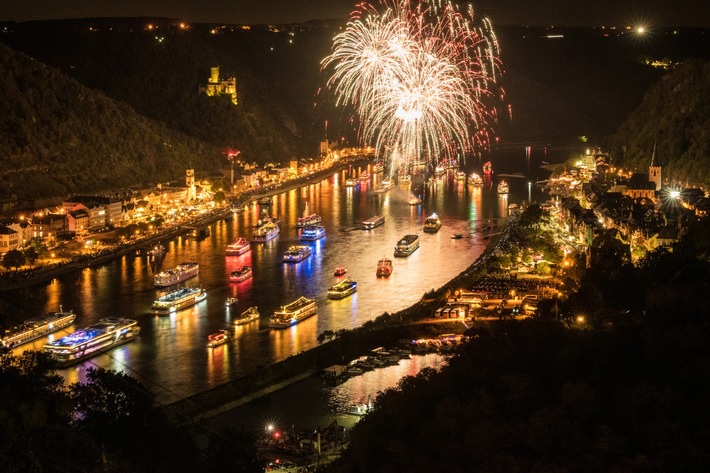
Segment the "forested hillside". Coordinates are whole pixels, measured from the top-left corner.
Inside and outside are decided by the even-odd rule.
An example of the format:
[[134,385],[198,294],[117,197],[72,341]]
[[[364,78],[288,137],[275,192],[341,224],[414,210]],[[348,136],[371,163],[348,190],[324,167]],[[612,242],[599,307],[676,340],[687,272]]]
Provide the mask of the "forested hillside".
[[108,98],[102,93],[83,86],[54,69],[0,44],[0,201],[18,202],[63,196],[75,192],[88,192],[120,188],[141,183],[172,180],[184,175],[185,168],[191,163],[196,169],[217,170],[224,159],[218,148],[169,129],[164,125],[137,114],[130,106]]
[[654,146],[656,147],[656,162],[663,166],[664,180],[669,179],[677,182],[708,186],[710,182],[710,61],[690,61],[663,77],[648,92],[642,103],[628,118],[619,129],[613,140],[612,150],[614,158],[628,168],[645,171],[649,165]]

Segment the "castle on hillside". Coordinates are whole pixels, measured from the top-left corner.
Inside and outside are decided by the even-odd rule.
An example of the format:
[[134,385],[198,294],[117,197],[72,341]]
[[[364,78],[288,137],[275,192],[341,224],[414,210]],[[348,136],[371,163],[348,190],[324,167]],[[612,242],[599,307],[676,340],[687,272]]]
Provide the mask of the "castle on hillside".
[[230,96],[231,101],[234,105],[238,105],[236,82],[236,77],[232,76],[224,79],[220,79],[219,67],[212,67],[210,73],[210,77],[207,84],[199,86],[199,93],[203,93],[209,96],[227,95]]

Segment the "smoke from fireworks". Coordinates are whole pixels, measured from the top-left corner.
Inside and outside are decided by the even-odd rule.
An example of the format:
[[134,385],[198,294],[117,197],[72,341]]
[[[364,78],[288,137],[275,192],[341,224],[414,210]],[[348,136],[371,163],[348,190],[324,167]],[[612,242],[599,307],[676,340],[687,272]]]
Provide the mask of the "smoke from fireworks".
[[322,61],[323,69],[333,69],[327,83],[337,98],[337,105],[352,105],[359,119],[359,134],[364,145],[374,145],[379,156],[386,150],[389,154],[398,154],[408,161],[435,158],[442,159],[488,145],[488,133],[495,120],[495,108],[489,104],[501,91],[497,84],[500,75],[499,48],[489,21],[484,19],[475,27],[473,8],[469,5],[462,11],[451,3],[438,0],[381,0],[381,10],[370,4],[362,3],[357,6],[344,32],[334,38],[331,54]]

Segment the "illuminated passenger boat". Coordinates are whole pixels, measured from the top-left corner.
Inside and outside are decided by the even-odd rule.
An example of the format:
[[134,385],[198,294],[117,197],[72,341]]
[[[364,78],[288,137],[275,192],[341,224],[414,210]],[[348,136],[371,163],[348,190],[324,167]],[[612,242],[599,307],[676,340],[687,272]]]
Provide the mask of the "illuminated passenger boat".
[[348,178],[347,180],[346,178],[345,185],[347,187],[355,187],[359,184],[358,183],[357,179],[353,178]]
[[66,336],[45,345],[43,351],[48,352],[59,367],[66,367],[130,341],[140,333],[140,328],[136,320],[124,318],[105,318],[92,325],[74,332]]
[[442,225],[442,223],[440,219],[436,213],[433,213],[425,219],[424,224],[423,231],[429,233],[434,233],[438,232]]
[[195,262],[185,262],[179,264],[174,268],[168,269],[159,273],[154,276],[154,285],[157,287],[166,287],[186,280],[197,275],[199,272],[199,264]]
[[467,179],[466,173],[463,171],[460,170],[455,173],[455,179],[458,181],[466,181]]
[[238,256],[250,251],[250,243],[244,238],[239,237],[236,241],[226,246],[226,252],[225,252],[227,256]]
[[413,206],[418,205],[422,203],[422,199],[414,195],[412,195],[409,197],[408,204]]
[[315,241],[326,236],[326,231],[324,227],[319,225],[315,225],[313,226],[309,226],[304,228],[301,233],[300,240],[305,241]]
[[505,180],[501,179],[498,184],[497,186],[497,190],[498,194],[502,194],[502,195],[510,193],[509,192],[509,186],[507,182]]
[[148,251],[148,255],[153,257],[158,256],[163,254],[167,251],[166,250],[165,246],[161,244],[157,244],[149,250]]
[[166,316],[196,304],[206,299],[206,292],[200,288],[182,288],[173,291],[165,295],[154,301],[151,307],[151,313],[158,315]]
[[368,219],[362,222],[362,227],[364,230],[368,230],[373,229],[385,223],[385,217],[383,216],[375,216],[373,217]]
[[241,313],[239,317],[235,318],[232,322],[234,325],[242,325],[259,319],[260,315],[257,306],[253,306]]
[[484,174],[488,175],[492,173],[492,163],[489,161],[487,161],[487,162],[483,164],[483,170]]
[[246,280],[252,277],[252,269],[249,265],[244,265],[239,268],[231,272],[230,271],[229,280],[231,282],[241,282]]
[[362,171],[359,177],[360,180],[362,181],[367,180],[370,178],[370,174],[365,170],[363,171]]
[[341,276],[347,273],[347,270],[345,266],[337,266],[334,271],[334,276]]
[[374,190],[375,192],[379,193],[383,193],[393,188],[395,185],[394,181],[388,178],[389,179],[385,179],[378,184]]
[[399,240],[395,246],[394,255],[396,257],[405,257],[411,255],[415,250],[419,248],[419,236],[415,234],[408,234],[403,237]]
[[296,263],[302,261],[312,254],[312,247],[305,245],[293,245],[284,253],[283,258],[283,262],[288,263]]
[[469,176],[468,181],[469,183],[476,187],[479,187],[483,186],[483,181],[481,177],[477,174],[473,173]]
[[327,297],[330,299],[341,299],[346,297],[352,294],[357,291],[357,283],[347,278],[332,286],[328,290]]
[[214,348],[221,345],[225,344],[229,339],[229,335],[228,331],[224,330],[219,330],[221,331],[208,335],[208,340],[206,346],[209,348]]
[[378,261],[376,273],[378,277],[389,277],[393,270],[393,264],[391,260],[387,258],[383,258]]
[[267,242],[276,237],[280,232],[280,228],[278,224],[272,221],[267,221],[264,225],[260,226],[253,234],[253,242]]
[[40,318],[27,321],[19,325],[14,326],[4,332],[0,341],[0,346],[7,348],[12,348],[32,341],[38,338],[48,335],[64,328],[72,324],[77,316],[73,311],[63,311],[60,305],[60,311],[48,314]]
[[278,329],[284,329],[294,325],[307,318],[317,313],[317,305],[315,300],[301,296],[300,298],[293,302],[282,307],[271,316],[269,326]]
[[322,219],[319,215],[315,214],[311,214],[304,216],[297,219],[296,228],[302,228],[310,226],[314,226],[318,225],[322,223]]

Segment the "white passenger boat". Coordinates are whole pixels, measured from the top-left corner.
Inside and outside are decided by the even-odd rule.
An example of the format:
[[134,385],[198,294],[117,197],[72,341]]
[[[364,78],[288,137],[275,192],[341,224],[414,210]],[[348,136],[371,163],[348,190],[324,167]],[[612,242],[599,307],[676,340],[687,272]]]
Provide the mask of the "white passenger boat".
[[509,186],[507,182],[503,179],[501,179],[498,184],[497,186],[497,190],[498,194],[504,195],[509,193]]
[[239,238],[235,241],[227,246],[225,252],[226,256],[238,256],[243,254],[247,252],[251,249],[249,241],[244,238]]
[[327,296],[330,299],[342,299],[356,292],[357,290],[357,283],[354,281],[352,281],[348,278],[343,279],[343,280],[332,286],[328,289]]
[[307,318],[317,313],[317,305],[315,300],[301,296],[300,298],[282,307],[271,316],[269,325],[271,328],[284,329],[294,325]]
[[353,178],[348,178],[347,180],[346,178],[345,185],[347,187],[357,187],[358,183],[358,180]]
[[433,213],[425,219],[424,224],[423,231],[429,233],[435,233],[439,231],[442,225],[442,223],[440,219],[436,213]]
[[241,325],[246,324],[259,319],[260,315],[257,306],[253,306],[248,309],[242,313],[232,321],[233,325]]
[[72,311],[63,311],[61,305],[59,312],[50,313],[40,318],[27,321],[21,324],[12,327],[5,331],[0,340],[0,346],[7,348],[12,348],[32,341],[38,338],[48,335],[64,328],[72,324],[76,318],[76,314]]
[[326,232],[325,227],[318,225],[311,226],[305,227],[302,231],[300,236],[300,240],[305,241],[315,241],[326,236]]
[[166,287],[186,280],[197,275],[199,272],[199,264],[196,262],[184,262],[179,264],[174,268],[168,269],[159,273],[154,276],[154,285],[157,287]]
[[48,352],[59,367],[66,367],[130,341],[140,333],[140,328],[136,320],[124,318],[105,318],[92,325],[74,332],[66,336],[45,345],[43,351]]
[[373,229],[384,224],[385,222],[385,217],[383,216],[374,216],[362,222],[362,227],[364,230],[368,230]]
[[305,245],[293,245],[284,253],[283,258],[283,263],[296,263],[302,261],[312,254],[312,247]]
[[231,282],[242,282],[252,277],[253,272],[251,267],[247,265],[244,265],[231,272],[230,271],[229,280]]
[[460,170],[455,173],[455,179],[458,181],[466,181],[467,179],[466,173],[464,171]]
[[261,226],[254,232],[253,237],[253,242],[267,242],[276,237],[280,232],[280,228],[278,224],[272,221],[268,221]]
[[405,257],[411,255],[415,250],[419,248],[419,236],[415,234],[408,234],[403,237],[399,240],[395,246],[394,255],[396,257]]
[[158,315],[165,316],[172,314],[178,311],[196,304],[206,299],[206,292],[200,288],[182,288],[173,291],[165,295],[154,301],[151,307],[151,313]]

